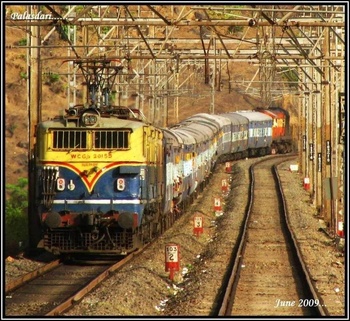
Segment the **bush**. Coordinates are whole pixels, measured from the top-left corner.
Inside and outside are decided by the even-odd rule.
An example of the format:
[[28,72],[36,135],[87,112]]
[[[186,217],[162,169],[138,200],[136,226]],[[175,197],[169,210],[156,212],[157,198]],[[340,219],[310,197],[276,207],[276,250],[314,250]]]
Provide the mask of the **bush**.
[[22,72],[21,70],[20,75],[21,79],[28,79],[28,76],[26,72]]
[[60,75],[56,73],[49,72],[47,75],[47,79],[46,83],[51,84],[56,82],[60,80]]
[[27,44],[27,38],[24,38],[20,39],[17,43],[17,45],[22,46],[26,46]]
[[19,178],[17,184],[7,184],[6,189],[8,196],[5,204],[5,238],[6,246],[5,251],[8,255],[12,255],[16,254],[28,245],[28,218],[27,214],[28,206],[28,193],[27,195],[28,179],[26,178]]

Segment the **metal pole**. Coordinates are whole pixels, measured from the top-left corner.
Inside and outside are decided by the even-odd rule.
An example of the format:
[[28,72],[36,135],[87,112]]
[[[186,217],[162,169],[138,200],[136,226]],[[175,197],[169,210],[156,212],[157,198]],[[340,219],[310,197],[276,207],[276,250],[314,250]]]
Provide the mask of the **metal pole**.
[[305,163],[304,165],[305,155],[306,138],[305,131],[305,97],[304,95],[300,95],[298,101],[298,118],[300,121],[300,126],[297,126],[298,131],[297,135],[298,141],[298,146],[299,156],[298,161],[300,166],[299,171],[302,175],[302,177],[305,177]]
[[315,141],[315,145],[316,149],[314,165],[315,169],[315,188],[316,196],[315,194],[316,207],[319,212],[323,211],[322,210],[322,184],[323,186],[322,177],[322,143],[323,125],[324,125],[322,117],[324,106],[321,97],[320,84],[319,86],[321,76],[319,73],[315,73],[316,83],[316,92],[314,95],[315,100],[314,111],[316,115]]
[[[215,87],[217,67],[216,66],[216,58],[214,61],[214,66],[211,73],[210,83],[211,93],[211,101],[209,114],[213,114],[215,113]],[[216,55],[216,38],[213,38],[214,48],[214,52]]]
[[[330,155],[328,156],[331,140],[331,126],[330,119],[331,115],[330,113],[331,107],[330,96],[330,65],[329,61],[322,61],[323,65],[324,79],[324,83],[322,86],[322,92],[324,96],[322,103],[322,107],[323,111],[322,116],[322,135],[321,133],[322,141],[322,185],[327,186],[323,184],[326,180],[330,182],[329,186],[331,186],[332,178],[331,172],[331,168]],[[334,203],[333,196],[329,199],[325,196],[323,202],[323,208],[325,220],[330,223],[335,214],[332,210],[332,204]],[[323,54],[329,54],[330,50],[330,37],[329,28],[324,29],[324,39]]]
[[[38,183],[35,181],[36,173],[36,166],[34,158],[36,141],[35,140],[35,127],[41,120],[41,82],[40,37],[40,27],[36,26],[30,26],[30,35],[27,37],[29,46],[35,46],[28,49],[28,67],[27,71],[28,79],[28,102],[29,132],[28,131],[29,139],[28,166],[28,204],[29,202],[28,211],[29,245],[29,249],[35,249],[41,239],[40,219],[35,198],[35,189]],[[28,12],[33,15],[38,14],[38,6],[28,6]]]

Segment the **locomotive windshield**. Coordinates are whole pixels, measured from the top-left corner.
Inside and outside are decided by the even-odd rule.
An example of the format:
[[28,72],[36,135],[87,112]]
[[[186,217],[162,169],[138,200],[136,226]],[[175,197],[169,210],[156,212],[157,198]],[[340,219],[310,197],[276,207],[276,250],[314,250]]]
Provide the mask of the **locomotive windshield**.
[[50,130],[52,137],[52,146],[51,146],[53,150],[103,150],[126,150],[130,148],[129,143],[131,130],[122,129],[98,130],[100,129],[92,130],[71,130],[73,129],[65,130],[55,130]]
[[52,132],[52,136],[53,140],[52,145],[53,149],[75,149],[73,150],[87,149],[87,133],[86,131],[76,130],[53,130]]

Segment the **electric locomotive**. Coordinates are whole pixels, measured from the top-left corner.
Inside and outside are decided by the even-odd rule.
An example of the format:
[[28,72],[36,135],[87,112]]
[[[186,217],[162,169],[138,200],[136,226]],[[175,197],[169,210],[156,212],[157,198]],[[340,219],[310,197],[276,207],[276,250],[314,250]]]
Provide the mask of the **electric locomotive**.
[[[35,201],[38,215],[43,232],[43,245],[45,249],[56,254],[77,253],[112,254],[125,254],[134,250],[150,239],[155,233],[159,233],[163,202],[165,173],[164,168],[163,131],[145,122],[137,110],[112,106],[108,104],[107,95],[98,100],[99,83],[97,79],[104,74],[105,62],[96,61],[85,68],[95,77],[87,78],[91,101],[88,106],[80,105],[67,109],[65,115],[38,124],[35,156],[36,186]],[[109,88],[104,87],[102,91],[108,94]],[[121,69],[115,68],[116,73]]]
[[273,153],[277,153],[281,154],[288,153],[292,151],[292,139],[290,134],[289,121],[289,115],[288,111],[278,107],[270,107],[267,109],[261,108],[257,108],[257,112],[258,111],[269,116],[273,119],[272,130],[272,140],[271,149]]

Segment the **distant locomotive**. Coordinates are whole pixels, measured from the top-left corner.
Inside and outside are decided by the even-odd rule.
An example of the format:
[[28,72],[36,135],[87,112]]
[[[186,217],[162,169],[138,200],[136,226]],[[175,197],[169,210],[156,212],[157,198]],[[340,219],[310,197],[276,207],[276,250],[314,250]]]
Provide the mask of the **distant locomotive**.
[[290,133],[289,124],[290,121],[289,114],[286,110],[278,107],[271,107],[267,109],[259,108],[256,110],[271,117],[273,122],[272,129],[272,141],[271,148],[274,152],[282,154],[292,152],[292,141]]
[[[173,224],[184,206],[189,203],[195,192],[203,188],[217,162],[270,154],[273,147],[278,152],[288,152],[290,148],[279,148],[288,145],[283,138],[289,121],[283,110],[244,111],[215,115],[202,113],[193,116],[170,128],[160,128],[146,122],[137,110],[111,106],[108,102],[109,85],[101,90],[104,94],[102,103],[96,99],[97,88],[96,77],[89,77],[88,81],[91,103],[87,106],[77,106],[67,109],[65,115],[38,124],[36,133],[35,164],[36,189],[34,203],[35,211],[29,215],[37,224],[31,225],[36,227],[45,249],[56,254],[69,254],[85,253],[101,255],[117,255],[130,253],[160,235]],[[103,69],[97,61],[91,68],[93,73]]]

